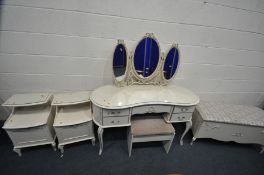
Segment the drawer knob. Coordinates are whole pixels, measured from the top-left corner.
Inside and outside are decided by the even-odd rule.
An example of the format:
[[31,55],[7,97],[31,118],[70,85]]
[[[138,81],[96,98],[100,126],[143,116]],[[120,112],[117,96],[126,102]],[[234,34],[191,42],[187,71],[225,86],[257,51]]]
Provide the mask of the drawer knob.
[[185,108],[181,108],[182,113],[183,112],[185,112],[189,109]]
[[243,134],[241,133],[235,133],[233,134],[232,135],[232,136],[239,137],[243,137]]
[[155,112],[155,108],[153,107],[149,107],[148,112]]
[[210,129],[216,129],[220,128],[220,126],[214,126]]
[[[110,123],[114,124],[115,122],[113,119]],[[116,120],[116,123],[120,123],[119,119],[117,122]]]

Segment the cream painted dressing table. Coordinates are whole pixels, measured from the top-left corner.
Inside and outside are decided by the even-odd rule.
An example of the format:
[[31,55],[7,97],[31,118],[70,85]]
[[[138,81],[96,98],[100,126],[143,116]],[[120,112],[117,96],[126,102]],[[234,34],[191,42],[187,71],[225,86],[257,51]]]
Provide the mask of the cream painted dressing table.
[[93,121],[99,126],[98,130],[98,134],[100,145],[100,149],[99,154],[101,154],[103,150],[103,134],[104,128],[116,127],[131,126],[131,116],[136,114],[153,113],[164,113],[164,118],[168,123],[181,122],[186,122],[186,128],[181,138],[181,145],[183,142],[183,138],[192,125],[191,121],[193,112],[196,104],[199,102],[199,98],[195,94],[188,90],[184,88],[176,86],[164,86],[142,85],[136,85],[124,87],[118,87],[109,85],[101,87],[94,91],[91,97],[93,104]]
[[131,120],[133,120],[133,115],[139,114],[158,113],[162,114],[164,120],[168,123],[182,122],[186,123],[186,129],[182,135],[180,143],[183,144],[183,138],[192,126],[192,114],[197,104],[199,103],[199,97],[187,89],[178,86],[168,85],[169,81],[175,76],[179,63],[179,50],[177,44],[172,44],[166,55],[160,51],[159,43],[152,33],[147,33],[138,43],[133,52],[128,53],[125,44],[123,40],[119,40],[113,54],[113,70],[115,85],[109,85],[98,88],[91,95],[91,100],[93,104],[92,109],[93,120],[96,125],[98,125],[98,134],[100,145],[99,155],[101,155],[103,150],[103,133],[105,128],[116,127],[127,127],[131,126]]

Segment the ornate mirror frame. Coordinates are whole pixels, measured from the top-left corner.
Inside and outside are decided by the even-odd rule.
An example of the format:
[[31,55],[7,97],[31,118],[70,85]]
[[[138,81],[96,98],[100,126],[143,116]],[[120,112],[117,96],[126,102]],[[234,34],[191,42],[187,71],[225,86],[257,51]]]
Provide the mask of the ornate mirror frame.
[[[138,42],[133,50],[134,51],[130,53],[130,74],[128,83],[129,85],[138,84],[159,84],[159,82],[157,78],[159,76],[160,72],[160,68],[162,64],[161,57],[161,51],[160,46],[158,41],[155,37],[153,33],[146,33],[144,37],[141,38],[139,42]],[[156,68],[152,74],[150,76],[146,77],[142,77],[137,73],[135,68],[134,63],[135,57],[134,59],[136,49],[140,42],[147,38],[150,38],[154,40],[157,44],[159,53],[158,58],[158,62]]]
[[[117,45],[118,47],[118,44],[122,44],[124,47],[127,54],[126,55],[127,64],[126,65],[126,69],[123,80],[117,80],[115,76],[114,77],[114,81],[117,87],[135,85],[166,85],[174,78],[178,71],[179,66],[181,61],[180,57],[180,52],[177,44],[173,43],[165,55],[163,52],[161,52],[160,46],[158,41],[155,37],[153,33],[146,33],[144,37],[139,41],[131,52],[127,53],[127,48],[124,42],[124,40],[118,40]],[[134,58],[136,49],[140,42],[146,38],[150,38],[153,39],[157,43],[159,52],[158,61],[158,63],[155,70],[154,71],[150,76],[146,77],[139,76],[139,75],[135,69],[134,62]],[[164,68],[165,60],[166,59],[169,52],[172,48],[176,48],[178,51],[178,63],[175,72],[171,78],[167,80],[164,75],[163,68]],[[113,75],[114,75],[113,65],[112,67]],[[113,54],[113,59],[114,57],[114,52]]]
[[112,64],[112,72],[114,76],[114,81],[117,86],[122,86],[127,85],[127,81],[126,80],[128,76],[127,76],[129,68],[129,64],[130,64],[129,60],[129,56],[128,56],[129,54],[127,50],[127,48],[125,44],[124,40],[119,39],[118,41],[117,39],[117,44],[114,50],[113,54],[113,58],[114,60],[114,56],[117,46],[121,44],[121,46],[122,44],[124,48],[126,53],[126,68],[125,72],[123,76],[124,76],[122,80],[118,80],[116,76],[115,76],[113,63],[114,61],[113,59]]

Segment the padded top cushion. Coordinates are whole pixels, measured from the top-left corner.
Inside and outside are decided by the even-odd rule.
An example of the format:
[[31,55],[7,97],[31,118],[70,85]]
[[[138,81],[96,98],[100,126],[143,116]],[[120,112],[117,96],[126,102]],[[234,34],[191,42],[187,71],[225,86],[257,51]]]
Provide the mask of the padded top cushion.
[[163,118],[159,117],[153,117],[149,116],[145,117],[141,116],[142,117],[132,117],[131,126],[131,132],[133,136],[138,135],[136,136],[143,135],[147,135],[164,134],[170,134],[175,133],[175,130],[172,124],[166,123]]
[[196,109],[204,120],[210,121],[221,122],[239,124],[255,126],[263,126],[264,128],[264,111],[261,109],[253,106],[237,105],[224,104],[211,102],[200,102]]

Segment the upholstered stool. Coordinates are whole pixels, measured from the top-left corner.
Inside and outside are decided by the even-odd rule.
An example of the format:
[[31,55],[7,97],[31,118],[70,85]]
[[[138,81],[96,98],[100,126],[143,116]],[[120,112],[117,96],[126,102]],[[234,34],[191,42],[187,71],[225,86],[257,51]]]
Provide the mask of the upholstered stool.
[[162,141],[165,149],[167,153],[169,152],[171,144],[172,144],[174,138],[175,132],[175,130],[172,124],[166,123],[162,117],[160,116],[132,116],[131,127],[129,128],[128,137],[128,146],[129,156],[131,156],[132,147],[132,143],[139,142]]

